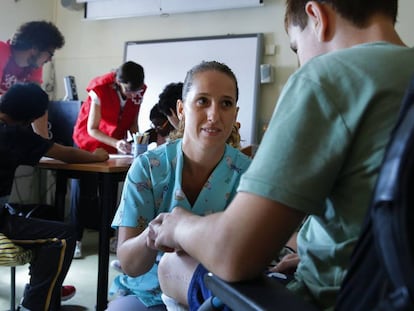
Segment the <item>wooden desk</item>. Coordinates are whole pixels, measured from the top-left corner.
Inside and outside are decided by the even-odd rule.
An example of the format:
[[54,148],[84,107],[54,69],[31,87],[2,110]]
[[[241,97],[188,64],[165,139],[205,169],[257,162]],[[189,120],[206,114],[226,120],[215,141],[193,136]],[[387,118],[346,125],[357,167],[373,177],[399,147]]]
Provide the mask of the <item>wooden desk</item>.
[[109,251],[110,225],[116,209],[117,201],[118,183],[124,180],[127,172],[133,160],[132,156],[115,156],[104,162],[83,164],[68,164],[61,161],[49,158],[42,158],[38,166],[40,168],[56,171],[56,185],[55,204],[59,212],[60,219],[64,220],[65,202],[67,183],[68,178],[79,178],[83,175],[88,174],[98,174],[99,178],[99,194],[101,197],[101,212],[100,216],[101,222],[99,234],[99,251],[97,295],[96,311],[101,311],[105,310],[107,306],[108,284]]

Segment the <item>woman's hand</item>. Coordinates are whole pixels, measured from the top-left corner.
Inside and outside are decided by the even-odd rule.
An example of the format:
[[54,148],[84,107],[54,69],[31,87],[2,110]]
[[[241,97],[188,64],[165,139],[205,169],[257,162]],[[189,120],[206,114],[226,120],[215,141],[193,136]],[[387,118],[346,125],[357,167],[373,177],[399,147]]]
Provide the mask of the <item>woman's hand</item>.
[[181,246],[176,240],[175,236],[177,232],[176,233],[176,229],[179,223],[189,221],[190,218],[195,216],[193,214],[180,207],[176,207],[169,213],[163,213],[159,214],[156,218],[149,223],[149,230],[148,237],[152,240],[151,245],[164,252],[170,252],[182,250]]
[[128,141],[121,139],[123,140],[118,140],[116,143],[116,148],[120,153],[125,154],[130,154],[131,152],[131,144],[127,142]]

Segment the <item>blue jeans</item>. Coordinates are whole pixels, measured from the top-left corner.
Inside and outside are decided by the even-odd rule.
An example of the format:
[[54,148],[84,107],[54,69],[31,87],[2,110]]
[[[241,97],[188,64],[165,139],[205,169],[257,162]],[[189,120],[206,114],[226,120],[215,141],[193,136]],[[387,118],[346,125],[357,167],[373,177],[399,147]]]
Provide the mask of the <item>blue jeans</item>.
[[[71,195],[70,210],[70,221],[75,226],[76,234],[76,241],[81,241],[82,240],[84,228],[89,228],[99,230],[99,212],[98,183],[98,175],[86,175],[78,179],[72,179],[71,184],[71,190],[70,197]],[[96,222],[92,224],[91,222]]]

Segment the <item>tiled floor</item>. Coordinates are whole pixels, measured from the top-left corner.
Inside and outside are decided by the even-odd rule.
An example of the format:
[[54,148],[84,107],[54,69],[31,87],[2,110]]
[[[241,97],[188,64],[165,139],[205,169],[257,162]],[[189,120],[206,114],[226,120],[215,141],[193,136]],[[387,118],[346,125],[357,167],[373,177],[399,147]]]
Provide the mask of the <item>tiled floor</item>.
[[[71,267],[64,283],[74,285],[77,289],[76,295],[71,299],[63,303],[62,311],[80,311],[95,310],[97,281],[97,272],[98,258],[97,254],[98,246],[98,232],[86,230],[84,235],[83,244],[83,252],[84,258],[73,260]],[[9,310],[10,282],[10,268],[0,266],[0,311]],[[28,266],[17,266],[16,281],[16,300],[19,301],[25,284],[28,279]],[[109,283],[111,283],[117,272],[109,267]],[[110,261],[115,259],[115,255],[111,254]]]

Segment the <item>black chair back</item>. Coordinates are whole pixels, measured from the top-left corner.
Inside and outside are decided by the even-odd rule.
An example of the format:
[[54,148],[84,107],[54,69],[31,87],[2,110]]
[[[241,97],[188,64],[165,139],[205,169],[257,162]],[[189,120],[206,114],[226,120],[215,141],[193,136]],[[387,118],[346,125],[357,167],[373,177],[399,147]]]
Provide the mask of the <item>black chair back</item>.
[[60,101],[50,101],[48,109],[48,120],[49,138],[55,142],[63,145],[70,146],[74,146],[73,138],[72,138],[74,126],[76,122],[81,105],[81,101],[73,100],[64,100]]

